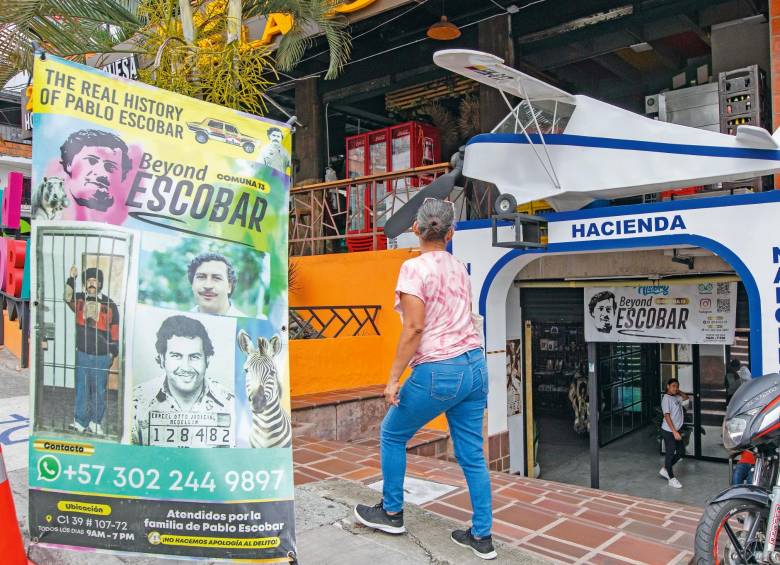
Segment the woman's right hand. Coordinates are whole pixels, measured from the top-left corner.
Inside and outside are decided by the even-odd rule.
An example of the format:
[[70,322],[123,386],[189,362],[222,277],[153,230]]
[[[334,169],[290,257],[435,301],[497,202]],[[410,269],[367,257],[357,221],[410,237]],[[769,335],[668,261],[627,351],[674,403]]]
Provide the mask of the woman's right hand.
[[682,436],[681,435],[678,431],[674,431],[673,434],[675,440],[680,441],[682,440]]
[[400,402],[399,397],[400,383],[397,381],[390,381],[386,386],[384,393],[385,399],[387,403],[394,406],[398,406],[399,402]]

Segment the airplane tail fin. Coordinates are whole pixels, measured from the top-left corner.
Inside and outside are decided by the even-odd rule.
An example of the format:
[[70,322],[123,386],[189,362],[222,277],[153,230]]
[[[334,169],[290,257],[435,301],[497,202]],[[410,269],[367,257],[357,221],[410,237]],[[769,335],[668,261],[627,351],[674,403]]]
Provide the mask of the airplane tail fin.
[[737,128],[736,138],[738,142],[743,145],[753,148],[762,149],[775,149],[780,148],[780,129],[772,135],[763,128],[747,125],[742,125]]

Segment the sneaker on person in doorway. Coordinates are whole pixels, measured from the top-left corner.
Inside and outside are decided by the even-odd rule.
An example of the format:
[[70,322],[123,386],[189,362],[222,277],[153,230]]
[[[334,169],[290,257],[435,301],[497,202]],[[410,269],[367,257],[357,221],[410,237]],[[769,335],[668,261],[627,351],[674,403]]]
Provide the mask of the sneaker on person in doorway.
[[95,435],[101,436],[104,435],[104,432],[101,424],[98,424],[94,422],[90,422],[89,426],[88,427],[89,432]]
[[666,467],[661,467],[661,468],[659,471],[659,475],[665,479],[668,480],[670,478],[666,469],[664,468]]
[[669,479],[668,485],[673,488],[679,489],[682,488],[682,485],[678,479],[673,477],[674,478]]
[[383,500],[373,506],[368,506],[359,504],[354,507],[354,514],[357,520],[364,525],[391,534],[402,534],[406,532],[404,525],[403,511],[393,514],[388,514],[383,507]]
[[497,555],[493,545],[491,536],[479,539],[476,539],[472,534],[470,529],[466,530],[456,530],[451,533],[451,540],[461,547],[470,548],[476,556],[486,560],[496,559]]

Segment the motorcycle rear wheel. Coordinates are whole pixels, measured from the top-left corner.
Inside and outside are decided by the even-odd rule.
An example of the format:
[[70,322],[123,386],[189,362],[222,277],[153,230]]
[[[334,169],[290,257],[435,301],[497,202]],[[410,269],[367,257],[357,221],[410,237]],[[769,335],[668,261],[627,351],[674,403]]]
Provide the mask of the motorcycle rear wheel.
[[[758,563],[754,556],[755,552],[763,549],[766,533],[768,508],[746,499],[733,499],[710,504],[706,508],[697,527],[695,539],[695,553],[693,563],[697,565],[746,565]],[[755,519],[756,523],[751,540],[745,543],[750,533],[744,525],[752,522],[749,517]]]

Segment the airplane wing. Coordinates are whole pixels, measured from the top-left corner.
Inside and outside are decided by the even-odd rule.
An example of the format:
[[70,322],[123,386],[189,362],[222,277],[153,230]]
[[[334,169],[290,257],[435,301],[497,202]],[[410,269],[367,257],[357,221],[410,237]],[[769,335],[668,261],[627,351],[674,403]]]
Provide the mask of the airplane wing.
[[503,59],[494,55],[478,51],[461,49],[438,50],[433,57],[434,63],[441,67],[481,83],[530,102],[542,100],[553,100],[574,105],[576,101],[574,96],[545,82],[503,64]]

